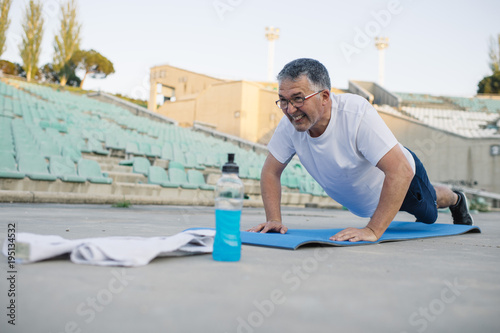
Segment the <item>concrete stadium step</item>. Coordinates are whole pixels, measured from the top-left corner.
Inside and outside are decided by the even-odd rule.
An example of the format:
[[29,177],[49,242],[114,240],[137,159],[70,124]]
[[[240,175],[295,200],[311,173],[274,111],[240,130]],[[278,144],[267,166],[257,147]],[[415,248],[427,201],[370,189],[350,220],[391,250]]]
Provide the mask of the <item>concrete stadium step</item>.
[[[77,183],[70,183],[59,180],[53,181],[41,181],[25,179],[0,179],[0,202],[37,202],[82,203],[100,203],[104,204],[121,202],[127,200],[134,204],[159,204],[182,205],[206,205],[210,206],[214,204],[214,191],[197,189],[165,188],[158,185],[115,181],[111,184]],[[328,197],[313,196],[309,194],[285,191],[282,195],[282,205],[289,206],[301,206],[313,204],[323,208],[342,208],[339,204]],[[245,191],[250,200],[245,200],[245,206],[258,207],[263,207],[260,191],[254,183],[255,187],[251,192]]]
[[113,179],[113,182],[127,183],[138,184],[147,184],[148,180],[146,176],[136,173],[132,173],[131,171],[129,172],[108,172],[108,176]]
[[132,167],[130,166],[126,166],[111,164],[100,164],[101,170],[103,172],[117,172],[128,173],[132,173]]

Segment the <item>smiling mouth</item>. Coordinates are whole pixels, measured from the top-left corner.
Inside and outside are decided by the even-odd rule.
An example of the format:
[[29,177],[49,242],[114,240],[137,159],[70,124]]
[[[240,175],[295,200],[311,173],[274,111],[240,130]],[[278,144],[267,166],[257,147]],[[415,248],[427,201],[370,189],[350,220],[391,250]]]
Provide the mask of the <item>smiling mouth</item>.
[[296,122],[297,122],[304,118],[305,115],[303,114],[296,116],[291,116],[292,119]]

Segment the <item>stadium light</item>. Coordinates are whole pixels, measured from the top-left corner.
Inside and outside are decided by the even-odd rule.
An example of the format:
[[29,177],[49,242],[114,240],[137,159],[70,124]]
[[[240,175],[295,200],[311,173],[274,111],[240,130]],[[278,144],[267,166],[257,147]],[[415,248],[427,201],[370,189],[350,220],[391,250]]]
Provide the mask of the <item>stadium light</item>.
[[275,28],[272,26],[269,27],[266,27],[266,33],[265,35],[268,41],[268,74],[267,76],[268,82],[272,82],[274,79],[274,43],[279,37],[280,28]]
[[379,75],[378,82],[380,86],[384,86],[384,76],[385,54],[385,50],[388,46],[389,38],[385,37],[376,37],[375,40],[375,45],[376,47],[379,51]]

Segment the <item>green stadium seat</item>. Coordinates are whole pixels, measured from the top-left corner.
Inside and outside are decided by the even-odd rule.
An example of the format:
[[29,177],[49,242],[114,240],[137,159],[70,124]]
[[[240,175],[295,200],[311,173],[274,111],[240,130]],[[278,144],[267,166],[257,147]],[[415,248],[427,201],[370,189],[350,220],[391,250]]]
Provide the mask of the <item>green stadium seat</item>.
[[174,168],[179,169],[183,171],[185,170],[184,166],[185,165],[177,161],[170,161],[168,167],[169,169]]
[[173,183],[169,182],[168,175],[165,169],[162,168],[157,166],[151,166],[149,170],[148,177],[148,184],[155,184],[160,185],[164,187],[171,188],[176,188],[180,186],[180,184]]
[[108,184],[112,184],[112,178],[107,177],[107,175],[102,173],[99,165],[97,161],[82,158],[78,163],[77,167],[78,175],[85,178],[92,183]]
[[125,151],[127,155],[128,154],[132,155],[136,155],[140,156],[143,155],[139,150],[138,144],[135,142],[127,142]]
[[149,157],[159,157],[159,155],[157,156],[156,155],[152,153],[151,146],[152,145],[146,142],[140,142],[139,145],[139,150],[141,153],[141,154],[146,156]]
[[0,178],[8,178],[21,179],[25,177],[25,174],[18,171],[17,169],[16,162],[13,155],[9,153],[4,153],[0,152]]
[[299,187],[299,192],[302,193],[313,194],[314,191],[313,184],[310,180],[304,180],[300,182]]
[[68,182],[83,183],[87,180],[84,177],[78,176],[76,170],[75,166],[75,162],[69,157],[57,156],[52,156],[50,159],[49,169],[51,174],[56,176],[63,181]]
[[205,165],[211,167],[221,167],[221,164],[217,156],[209,152],[205,156]]
[[87,148],[94,153],[100,155],[108,155],[111,153],[103,148],[102,145],[100,141],[92,137],[91,136],[88,140],[87,144]]
[[50,140],[44,140],[40,142],[39,146],[41,155],[47,158],[49,158],[53,156],[60,156],[61,152],[59,146]]
[[172,160],[173,158],[173,153],[172,146],[170,142],[165,142],[162,149],[161,154],[161,159],[166,160]]
[[135,157],[133,160],[133,173],[137,173],[142,174],[148,177],[149,169],[151,165],[148,159],[143,157]]
[[206,184],[206,182],[203,175],[200,171],[196,170],[188,170],[187,173],[188,182],[191,184],[196,185],[200,188],[204,190],[214,190],[216,186]]
[[24,155],[19,158],[18,163],[18,167],[19,171],[26,174],[30,179],[34,180],[55,181],[57,177],[49,173],[46,161],[42,156],[38,155]]
[[191,185],[188,181],[185,171],[177,168],[169,168],[168,173],[169,179],[171,183],[175,183],[180,185],[181,188],[190,189],[196,189],[200,186],[192,184]]
[[[174,151],[174,155],[173,160],[177,162],[182,164],[182,165],[186,166],[186,162],[185,158],[184,153],[180,152],[181,153],[175,153],[175,149]],[[190,168],[193,166],[189,166]]]
[[205,167],[201,165],[198,164],[197,159],[197,155],[192,152],[186,152],[185,155],[185,160],[186,162],[185,167],[198,169],[199,170],[205,170]]
[[260,180],[261,170],[261,168],[259,168],[256,166],[250,166],[248,170],[248,178],[251,179],[256,180]]
[[106,149],[123,150],[127,149],[126,148],[126,143],[121,139],[120,139],[119,135],[116,135],[113,133],[109,134],[106,134],[106,136],[105,145]]
[[68,144],[69,145],[64,145],[62,148],[62,156],[69,157],[72,161],[76,163],[82,158],[81,151],[78,149]]
[[162,148],[160,146],[153,144],[151,146],[151,156],[158,158],[160,158],[162,154]]

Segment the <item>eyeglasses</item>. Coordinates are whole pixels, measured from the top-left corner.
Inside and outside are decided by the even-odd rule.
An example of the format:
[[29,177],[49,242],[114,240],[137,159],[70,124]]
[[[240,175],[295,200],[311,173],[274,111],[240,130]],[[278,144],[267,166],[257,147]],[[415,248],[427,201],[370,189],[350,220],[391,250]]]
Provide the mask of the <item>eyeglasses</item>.
[[291,100],[285,99],[284,98],[280,99],[275,102],[278,107],[283,110],[286,110],[288,107],[288,103],[292,104],[295,108],[298,108],[303,106],[306,100],[314,96],[323,91],[324,90],[319,91],[304,97],[295,97]]

